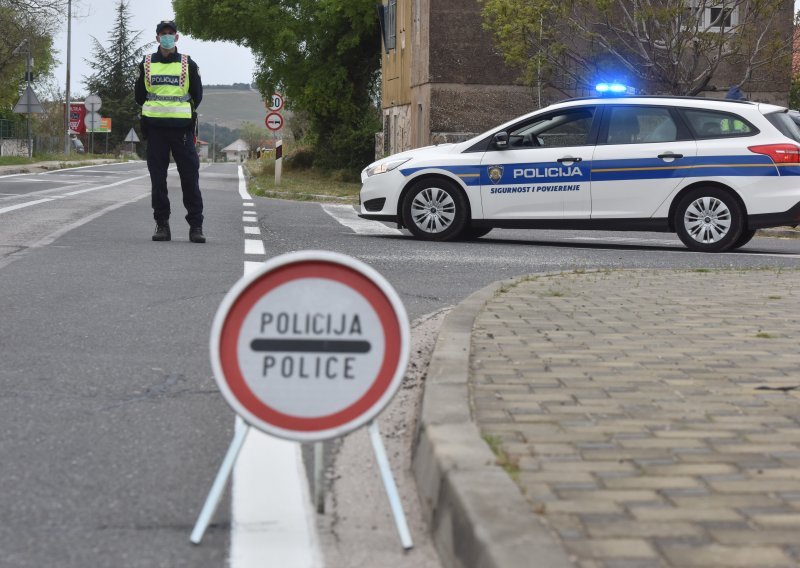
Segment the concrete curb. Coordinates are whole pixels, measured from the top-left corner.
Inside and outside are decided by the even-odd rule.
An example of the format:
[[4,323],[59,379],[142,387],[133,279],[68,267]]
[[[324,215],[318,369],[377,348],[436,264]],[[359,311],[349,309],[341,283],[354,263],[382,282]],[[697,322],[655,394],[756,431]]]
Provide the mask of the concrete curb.
[[466,298],[445,318],[429,365],[422,410],[412,464],[422,508],[443,564],[448,568],[528,568],[533,564],[549,568],[574,568],[562,545],[530,507],[510,477],[495,463],[496,459],[472,420],[468,388],[471,334],[475,318],[486,303],[505,285],[513,285],[520,278],[493,283]]

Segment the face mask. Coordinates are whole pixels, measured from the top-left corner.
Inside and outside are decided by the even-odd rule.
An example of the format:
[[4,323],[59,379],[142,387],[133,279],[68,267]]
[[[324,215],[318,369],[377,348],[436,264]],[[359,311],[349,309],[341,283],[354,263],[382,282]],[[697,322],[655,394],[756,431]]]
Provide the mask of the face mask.
[[160,46],[166,49],[172,49],[175,45],[175,35],[168,34],[160,36],[159,40]]

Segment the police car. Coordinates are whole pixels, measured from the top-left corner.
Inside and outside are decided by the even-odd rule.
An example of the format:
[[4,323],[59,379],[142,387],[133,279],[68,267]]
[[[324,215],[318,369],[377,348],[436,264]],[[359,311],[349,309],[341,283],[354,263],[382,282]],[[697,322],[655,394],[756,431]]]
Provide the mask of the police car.
[[676,232],[685,245],[693,251],[719,252],[744,246],[759,228],[800,224],[800,129],[784,107],[752,102],[679,97],[626,96],[619,98],[600,97],[568,100],[515,119],[465,142],[422,148],[396,154],[372,163],[361,173],[360,217],[399,224],[417,238],[440,241],[479,238],[494,228],[585,229]]

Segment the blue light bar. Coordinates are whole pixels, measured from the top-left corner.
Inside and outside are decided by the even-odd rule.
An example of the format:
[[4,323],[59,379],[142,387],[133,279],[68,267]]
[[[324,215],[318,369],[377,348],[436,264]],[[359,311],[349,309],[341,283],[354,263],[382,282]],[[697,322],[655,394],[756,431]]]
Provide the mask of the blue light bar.
[[611,94],[615,95],[628,94],[635,94],[635,89],[634,89],[622,84],[614,82],[614,83],[604,83],[598,83],[595,88],[596,92],[603,94]]

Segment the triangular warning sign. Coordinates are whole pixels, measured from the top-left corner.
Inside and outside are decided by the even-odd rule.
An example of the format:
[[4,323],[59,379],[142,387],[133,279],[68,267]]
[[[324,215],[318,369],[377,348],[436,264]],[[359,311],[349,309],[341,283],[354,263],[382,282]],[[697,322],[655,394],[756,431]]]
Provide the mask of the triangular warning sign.
[[43,114],[44,110],[41,105],[35,93],[29,84],[18,102],[13,109],[13,113],[26,114]]
[[129,132],[126,136],[124,140],[126,142],[138,142],[140,141],[134,129],[135,128],[131,128]]

